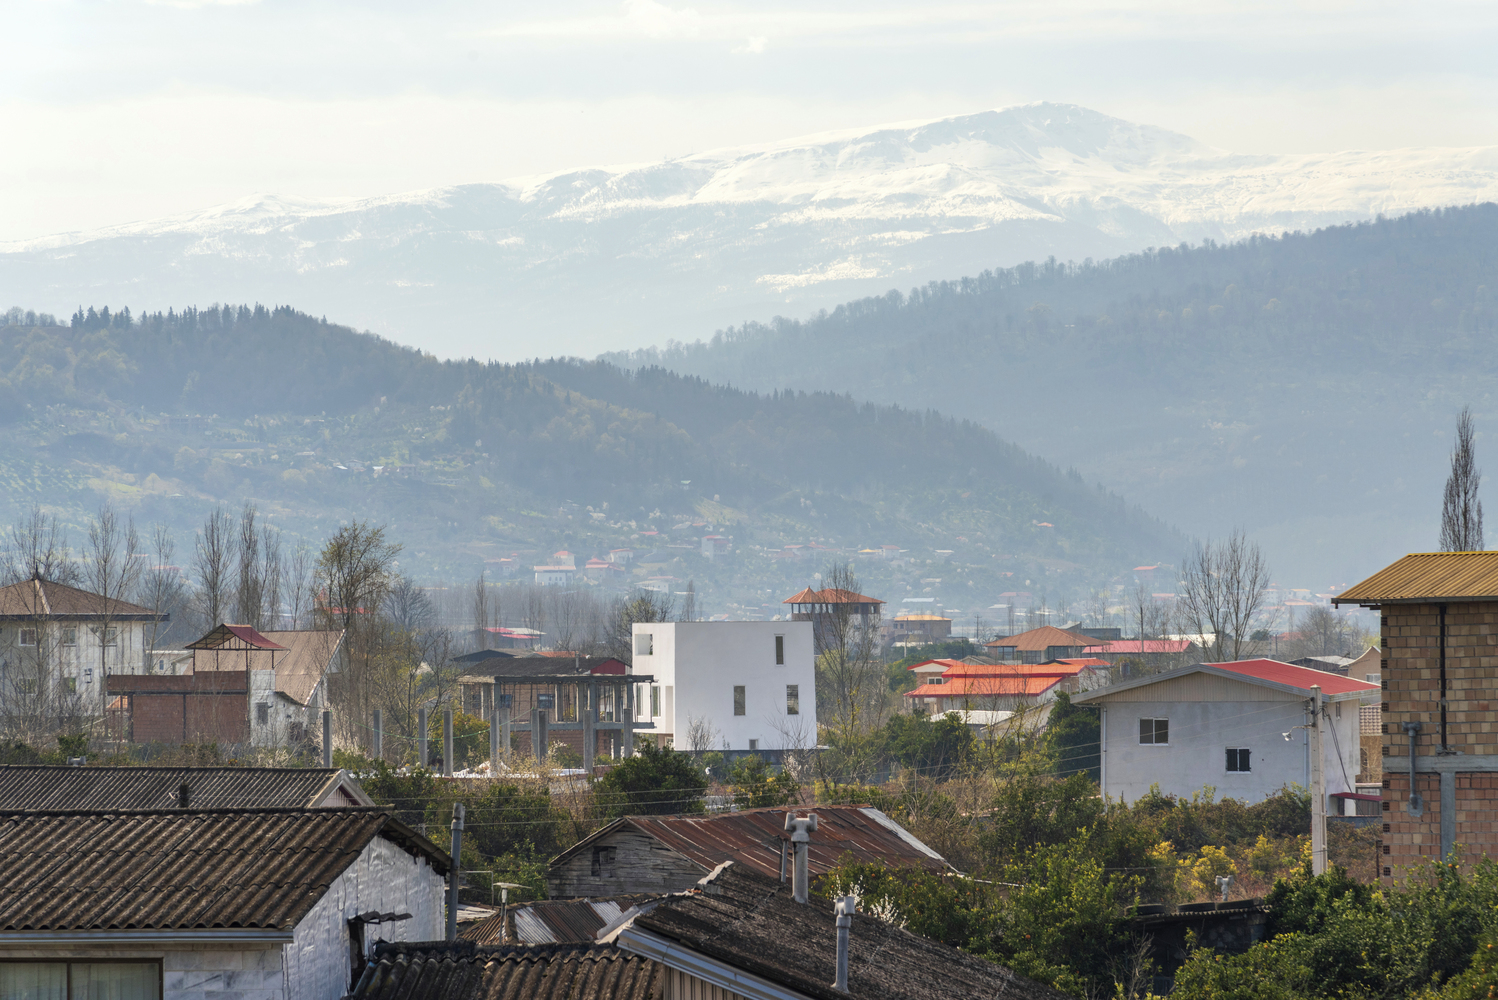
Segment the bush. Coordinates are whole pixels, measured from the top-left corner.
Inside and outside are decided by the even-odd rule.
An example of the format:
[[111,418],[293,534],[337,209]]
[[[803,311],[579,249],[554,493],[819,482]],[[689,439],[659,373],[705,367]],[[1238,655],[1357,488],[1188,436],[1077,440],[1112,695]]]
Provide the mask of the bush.
[[950,778],[959,766],[972,755],[975,741],[970,729],[955,711],[936,718],[905,714],[894,715],[886,724],[883,734],[884,749],[888,757],[905,768],[915,770],[923,777],[942,779]]
[[594,785],[596,801],[602,813],[611,817],[638,814],[700,813],[704,811],[703,798],[709,785],[706,778],[687,754],[678,754],[669,747],[657,748],[653,743],[641,743],[635,756],[626,759],[614,767]]
[[783,770],[776,772],[762,759],[755,754],[737,759],[730,771],[729,780],[733,788],[733,802],[739,808],[781,806],[795,801],[799,795],[799,787],[794,779]]

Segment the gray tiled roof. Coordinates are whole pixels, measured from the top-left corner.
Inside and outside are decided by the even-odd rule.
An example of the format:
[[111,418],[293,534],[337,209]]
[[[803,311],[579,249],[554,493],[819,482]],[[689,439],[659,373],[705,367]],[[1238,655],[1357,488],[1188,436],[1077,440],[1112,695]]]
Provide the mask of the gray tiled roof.
[[178,930],[221,928],[292,929],[375,837],[383,837],[426,859],[443,875],[449,866],[446,854],[380,809],[315,809],[119,812],[54,811],[0,814],[0,934],[9,931]]
[[0,765],[0,811],[47,810],[162,809],[176,807],[181,784],[189,785],[189,806],[196,809],[239,808],[302,808],[324,804],[346,806],[374,804],[352,777],[337,769],[312,768],[69,766],[55,765]]
[[483,948],[464,942],[455,943],[379,944],[374,962],[366,969],[352,995],[357,1000],[658,1000],[662,993],[664,967],[650,960],[634,956],[610,946],[582,944]]

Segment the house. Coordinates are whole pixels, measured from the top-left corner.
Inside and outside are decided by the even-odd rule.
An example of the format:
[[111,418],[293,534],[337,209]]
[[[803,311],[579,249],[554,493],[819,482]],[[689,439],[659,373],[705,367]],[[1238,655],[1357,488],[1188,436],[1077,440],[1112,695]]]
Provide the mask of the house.
[[654,723],[659,739],[671,739],[678,749],[688,749],[692,722],[699,722],[717,733],[712,746],[695,749],[769,750],[806,749],[816,744],[817,716],[813,623],[806,621],[711,621],[707,622],[637,623],[632,626],[633,672],[653,675],[649,686],[636,701],[640,718]]
[[1219,797],[1258,802],[1292,783],[1311,788],[1310,742],[1306,729],[1313,686],[1320,686],[1329,737],[1323,740],[1323,771],[1328,794],[1356,792],[1354,777],[1359,767],[1359,707],[1379,693],[1376,685],[1271,660],[1259,659],[1212,664],[1202,663],[1078,694],[1071,704],[1100,708],[1102,792],[1127,803],[1139,799],[1157,785],[1163,794],[1188,797],[1211,785]]
[[1349,667],[1355,660],[1350,657],[1331,655],[1318,655],[1316,656],[1307,656],[1288,661],[1295,665],[1337,674],[1344,676],[1349,676]]
[[569,586],[575,578],[577,572],[575,566],[570,564],[561,565],[555,564],[539,565],[533,567],[534,577],[534,584],[544,586]]
[[627,565],[633,561],[636,552],[630,548],[611,549],[607,557],[609,562],[622,566]]
[[1042,626],[1011,636],[999,638],[984,644],[991,655],[1002,662],[1035,664],[1067,658],[1081,658],[1088,647],[1096,645],[1096,641],[1092,637],[1051,626]]
[[0,703],[19,713],[55,712],[61,703],[77,700],[80,707],[95,712],[104,704],[103,675],[145,672],[151,661],[147,653],[153,626],[166,622],[169,618],[148,608],[40,578],[33,578],[0,588]]
[[710,559],[720,558],[728,555],[731,549],[731,541],[727,536],[707,535],[702,537],[700,545],[702,554]]
[[818,654],[836,645],[836,637],[848,626],[866,629],[877,625],[885,601],[837,588],[827,588],[822,590],[806,589],[781,602],[791,606],[791,620],[812,622],[814,629],[815,647]]
[[112,675],[105,680],[109,700],[106,721],[115,739],[136,742],[223,742],[275,747],[302,742],[315,732],[319,713],[328,706],[327,677],[338,670],[343,648],[344,630],[258,631],[246,625],[221,624],[187,647],[193,652],[192,666],[187,673],[166,675]]
[[463,673],[458,679],[462,707],[467,712],[485,719],[496,718],[501,728],[500,745],[506,753],[513,742],[519,751],[534,756],[536,749],[562,743],[583,756],[618,758],[633,755],[635,735],[641,730],[654,730],[653,720],[635,709],[641,698],[647,698],[655,679],[647,674],[632,677],[628,664],[611,657],[586,657],[575,653],[510,656],[497,651],[481,651],[454,658]]
[[[789,840],[785,829],[786,807],[769,807],[712,815],[653,815],[625,817],[615,821],[553,858],[547,869],[548,895],[554,899],[668,893],[686,890],[729,859],[777,879]],[[819,826],[811,836],[807,862],[814,877],[832,869],[843,857],[945,873],[952,869],[941,857],[881,811],[864,806],[818,806]]]
[[[904,695],[912,709],[941,714],[951,711],[1017,711],[1053,701],[1059,692],[1073,694],[1107,684],[1111,667],[1106,661],[1094,658],[1077,658],[1040,664],[1002,663],[996,664],[946,660],[929,661],[911,668],[924,682]],[[939,674],[932,675],[931,668],[939,664],[944,666]]]
[[755,998],[759,1000],[969,1000],[976,997],[1015,1000],[1063,1000],[1067,995],[1023,978],[1006,968],[858,911],[856,896],[834,901],[735,861],[723,864],[690,890],[644,905],[601,937],[622,951],[666,966],[665,998]]
[[601,559],[594,558],[588,560],[584,568],[584,572],[588,580],[598,582],[610,579],[624,579],[626,572],[621,565]]
[[888,641],[895,645],[921,645],[945,641],[951,638],[952,619],[946,617],[930,614],[901,614],[891,620],[888,631]]
[[595,1000],[662,1000],[667,967],[609,944],[577,943],[516,947],[512,946],[484,947],[468,940],[450,945],[442,942],[407,943],[382,943],[351,996],[351,1000]]
[[1200,658],[1201,652],[1190,639],[1108,639],[1084,648],[1082,655],[1104,659],[1115,665],[1137,660],[1152,670],[1166,669],[1186,665],[1189,659]]
[[1489,699],[1498,682],[1498,665],[1491,653],[1498,640],[1498,551],[1409,554],[1333,598],[1335,605],[1351,604],[1379,610],[1381,626],[1382,746],[1383,878],[1394,879],[1419,862],[1453,857],[1464,864],[1498,852],[1498,832],[1491,820],[1498,791],[1498,705]]
[[187,805],[196,809],[253,808],[301,809],[370,806],[375,804],[351,774],[343,769],[237,767],[0,765],[0,812],[72,809],[90,811],[163,809]]
[[382,809],[256,809],[123,811],[108,809],[22,812],[0,814],[0,961],[11,981],[35,984],[25,996],[192,1000],[254,996],[268,1000],[339,1000],[361,976],[373,945],[381,940],[433,940],[444,932],[444,878],[450,865],[447,855]]

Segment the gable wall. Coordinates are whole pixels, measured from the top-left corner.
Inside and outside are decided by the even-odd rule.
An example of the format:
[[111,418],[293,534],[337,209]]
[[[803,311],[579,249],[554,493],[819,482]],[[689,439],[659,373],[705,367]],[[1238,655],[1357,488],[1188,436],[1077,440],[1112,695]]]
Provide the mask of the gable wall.
[[[554,865],[548,872],[548,890],[552,899],[609,896],[631,893],[664,893],[681,891],[695,885],[706,873],[700,866],[654,839],[626,826],[612,835],[583,848],[559,865]],[[616,855],[613,876],[592,874],[593,847],[615,847]]]

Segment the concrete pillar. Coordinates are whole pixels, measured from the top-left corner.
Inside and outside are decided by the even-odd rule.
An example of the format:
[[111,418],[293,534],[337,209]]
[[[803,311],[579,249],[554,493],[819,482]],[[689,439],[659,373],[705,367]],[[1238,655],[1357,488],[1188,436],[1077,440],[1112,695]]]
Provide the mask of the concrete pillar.
[[453,763],[453,713],[452,708],[444,709],[443,726],[443,776],[452,776],[454,770]]
[[417,744],[418,756],[417,763],[420,768],[426,769],[428,765],[428,724],[427,709],[421,707],[418,711],[418,727]]
[[512,745],[511,726],[511,709],[506,706],[502,706],[498,709],[500,722],[500,752],[504,760],[508,760]]
[[373,757],[377,760],[383,758],[383,737],[382,710],[376,708],[373,713]]

